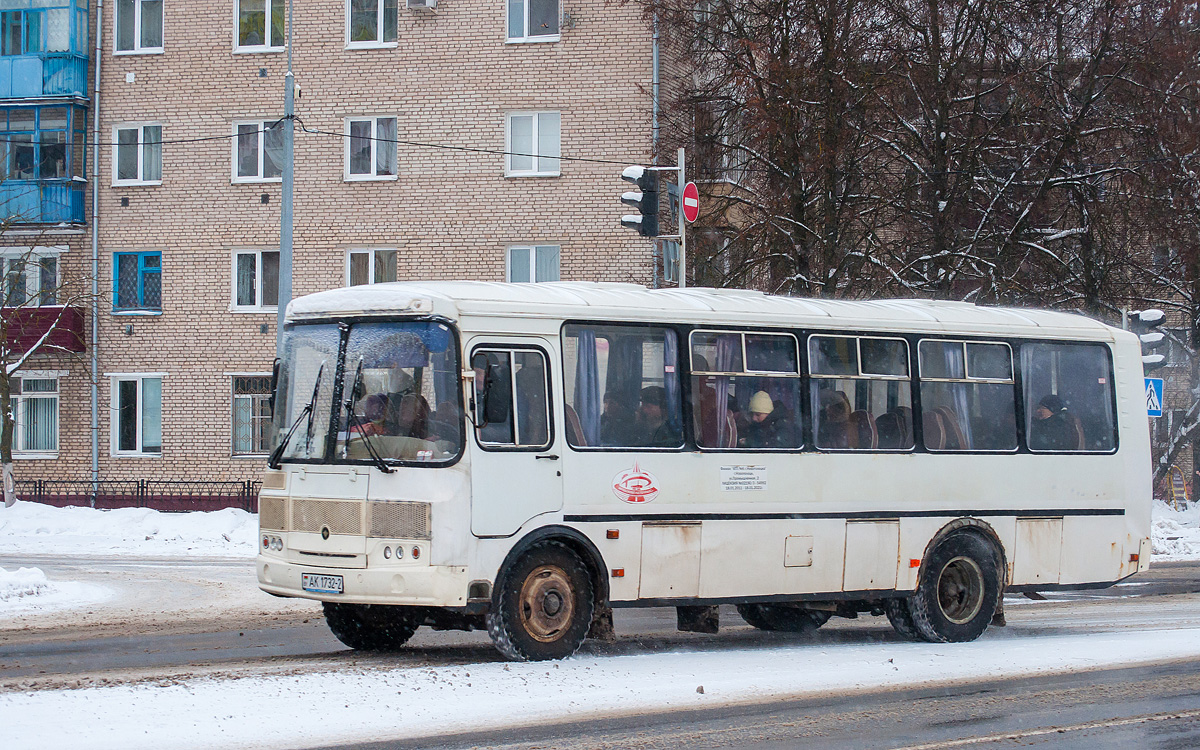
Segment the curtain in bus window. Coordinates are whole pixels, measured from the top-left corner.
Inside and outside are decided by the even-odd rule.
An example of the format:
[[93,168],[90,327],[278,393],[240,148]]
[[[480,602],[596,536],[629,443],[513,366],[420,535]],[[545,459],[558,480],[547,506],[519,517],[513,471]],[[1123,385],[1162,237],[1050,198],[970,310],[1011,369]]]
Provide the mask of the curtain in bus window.
[[[716,337],[716,361],[713,369],[723,372],[742,371],[740,336],[736,334],[724,334]],[[732,376],[722,375],[716,379],[716,402],[719,415],[722,408],[728,409],[730,402],[730,395]],[[736,421],[731,425],[729,419],[718,419],[717,428],[717,443],[715,447],[733,447],[736,437],[730,433],[736,429]],[[738,408],[733,412],[740,412]]]
[[1022,345],[1020,358],[1024,393],[1026,438],[1028,447],[1034,451],[1075,450],[1106,452],[1116,447],[1110,360],[1107,347],[1103,345],[1040,343]]
[[664,385],[667,401],[667,422],[674,434],[682,435],[681,394],[678,369],[678,345],[675,331],[668,329],[664,331]]
[[[582,435],[573,436],[568,429],[568,438],[573,446],[594,446],[600,444],[601,399],[599,369],[597,350],[597,338],[594,330],[586,328],[578,328],[574,330],[577,343],[576,377],[573,402],[569,405],[573,408]],[[570,326],[566,335],[571,335]],[[568,412],[568,422],[572,417]]]
[[607,369],[605,389],[604,394],[605,398],[617,398],[625,405],[635,409],[639,401],[643,375],[643,339],[638,335],[622,335],[618,331],[614,337],[608,338],[609,365]]
[[[956,437],[956,441],[960,443],[959,448],[964,449],[972,446],[972,436],[970,418],[970,410],[968,384],[954,384],[949,389],[954,411],[943,414],[944,418],[951,419],[957,423],[957,430],[950,430]],[[948,377],[965,378],[965,362],[962,344],[944,345],[944,355]]]

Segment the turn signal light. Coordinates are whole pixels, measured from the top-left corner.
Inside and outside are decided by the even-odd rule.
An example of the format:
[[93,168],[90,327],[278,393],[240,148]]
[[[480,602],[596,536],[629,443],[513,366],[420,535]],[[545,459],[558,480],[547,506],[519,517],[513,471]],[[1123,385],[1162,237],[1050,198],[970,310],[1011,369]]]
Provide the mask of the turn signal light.
[[920,559],[910,559],[909,564],[910,568],[919,568],[921,563]]
[[1130,562],[1138,562],[1140,558],[1138,553],[1132,553],[1129,558]]
[[619,569],[612,569],[611,574],[613,578],[624,578],[624,568]]
[[611,540],[612,539],[619,539],[619,530],[614,529],[610,529],[606,531],[606,538]]

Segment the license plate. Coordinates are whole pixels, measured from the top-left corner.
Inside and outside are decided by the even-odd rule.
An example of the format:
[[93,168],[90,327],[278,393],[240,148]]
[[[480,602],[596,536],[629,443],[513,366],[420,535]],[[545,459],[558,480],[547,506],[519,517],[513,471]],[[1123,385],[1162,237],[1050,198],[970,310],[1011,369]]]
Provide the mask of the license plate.
[[328,593],[339,594],[343,593],[343,577],[339,575],[327,575],[302,573],[302,587],[304,590],[316,593]]

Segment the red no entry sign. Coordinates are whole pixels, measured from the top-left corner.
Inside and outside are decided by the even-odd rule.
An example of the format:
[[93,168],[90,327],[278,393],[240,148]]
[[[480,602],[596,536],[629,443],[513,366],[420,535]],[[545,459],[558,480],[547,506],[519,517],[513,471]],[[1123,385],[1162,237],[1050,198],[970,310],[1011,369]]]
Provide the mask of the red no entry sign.
[[683,189],[682,198],[682,209],[683,215],[687,222],[692,223],[696,221],[699,211],[699,199],[698,188],[694,182],[688,182]]

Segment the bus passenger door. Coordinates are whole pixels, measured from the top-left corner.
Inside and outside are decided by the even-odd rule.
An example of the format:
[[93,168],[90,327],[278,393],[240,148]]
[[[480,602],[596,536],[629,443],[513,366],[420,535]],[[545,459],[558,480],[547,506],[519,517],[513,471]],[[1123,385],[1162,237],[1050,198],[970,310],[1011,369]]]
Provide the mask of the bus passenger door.
[[475,425],[471,459],[472,507],[472,533],[478,536],[507,536],[516,532],[522,524],[537,515],[562,508],[561,451],[556,447],[561,439],[551,420],[550,395],[552,391],[550,349],[543,340],[511,337],[472,340],[470,351],[470,364],[476,374],[469,404]]

